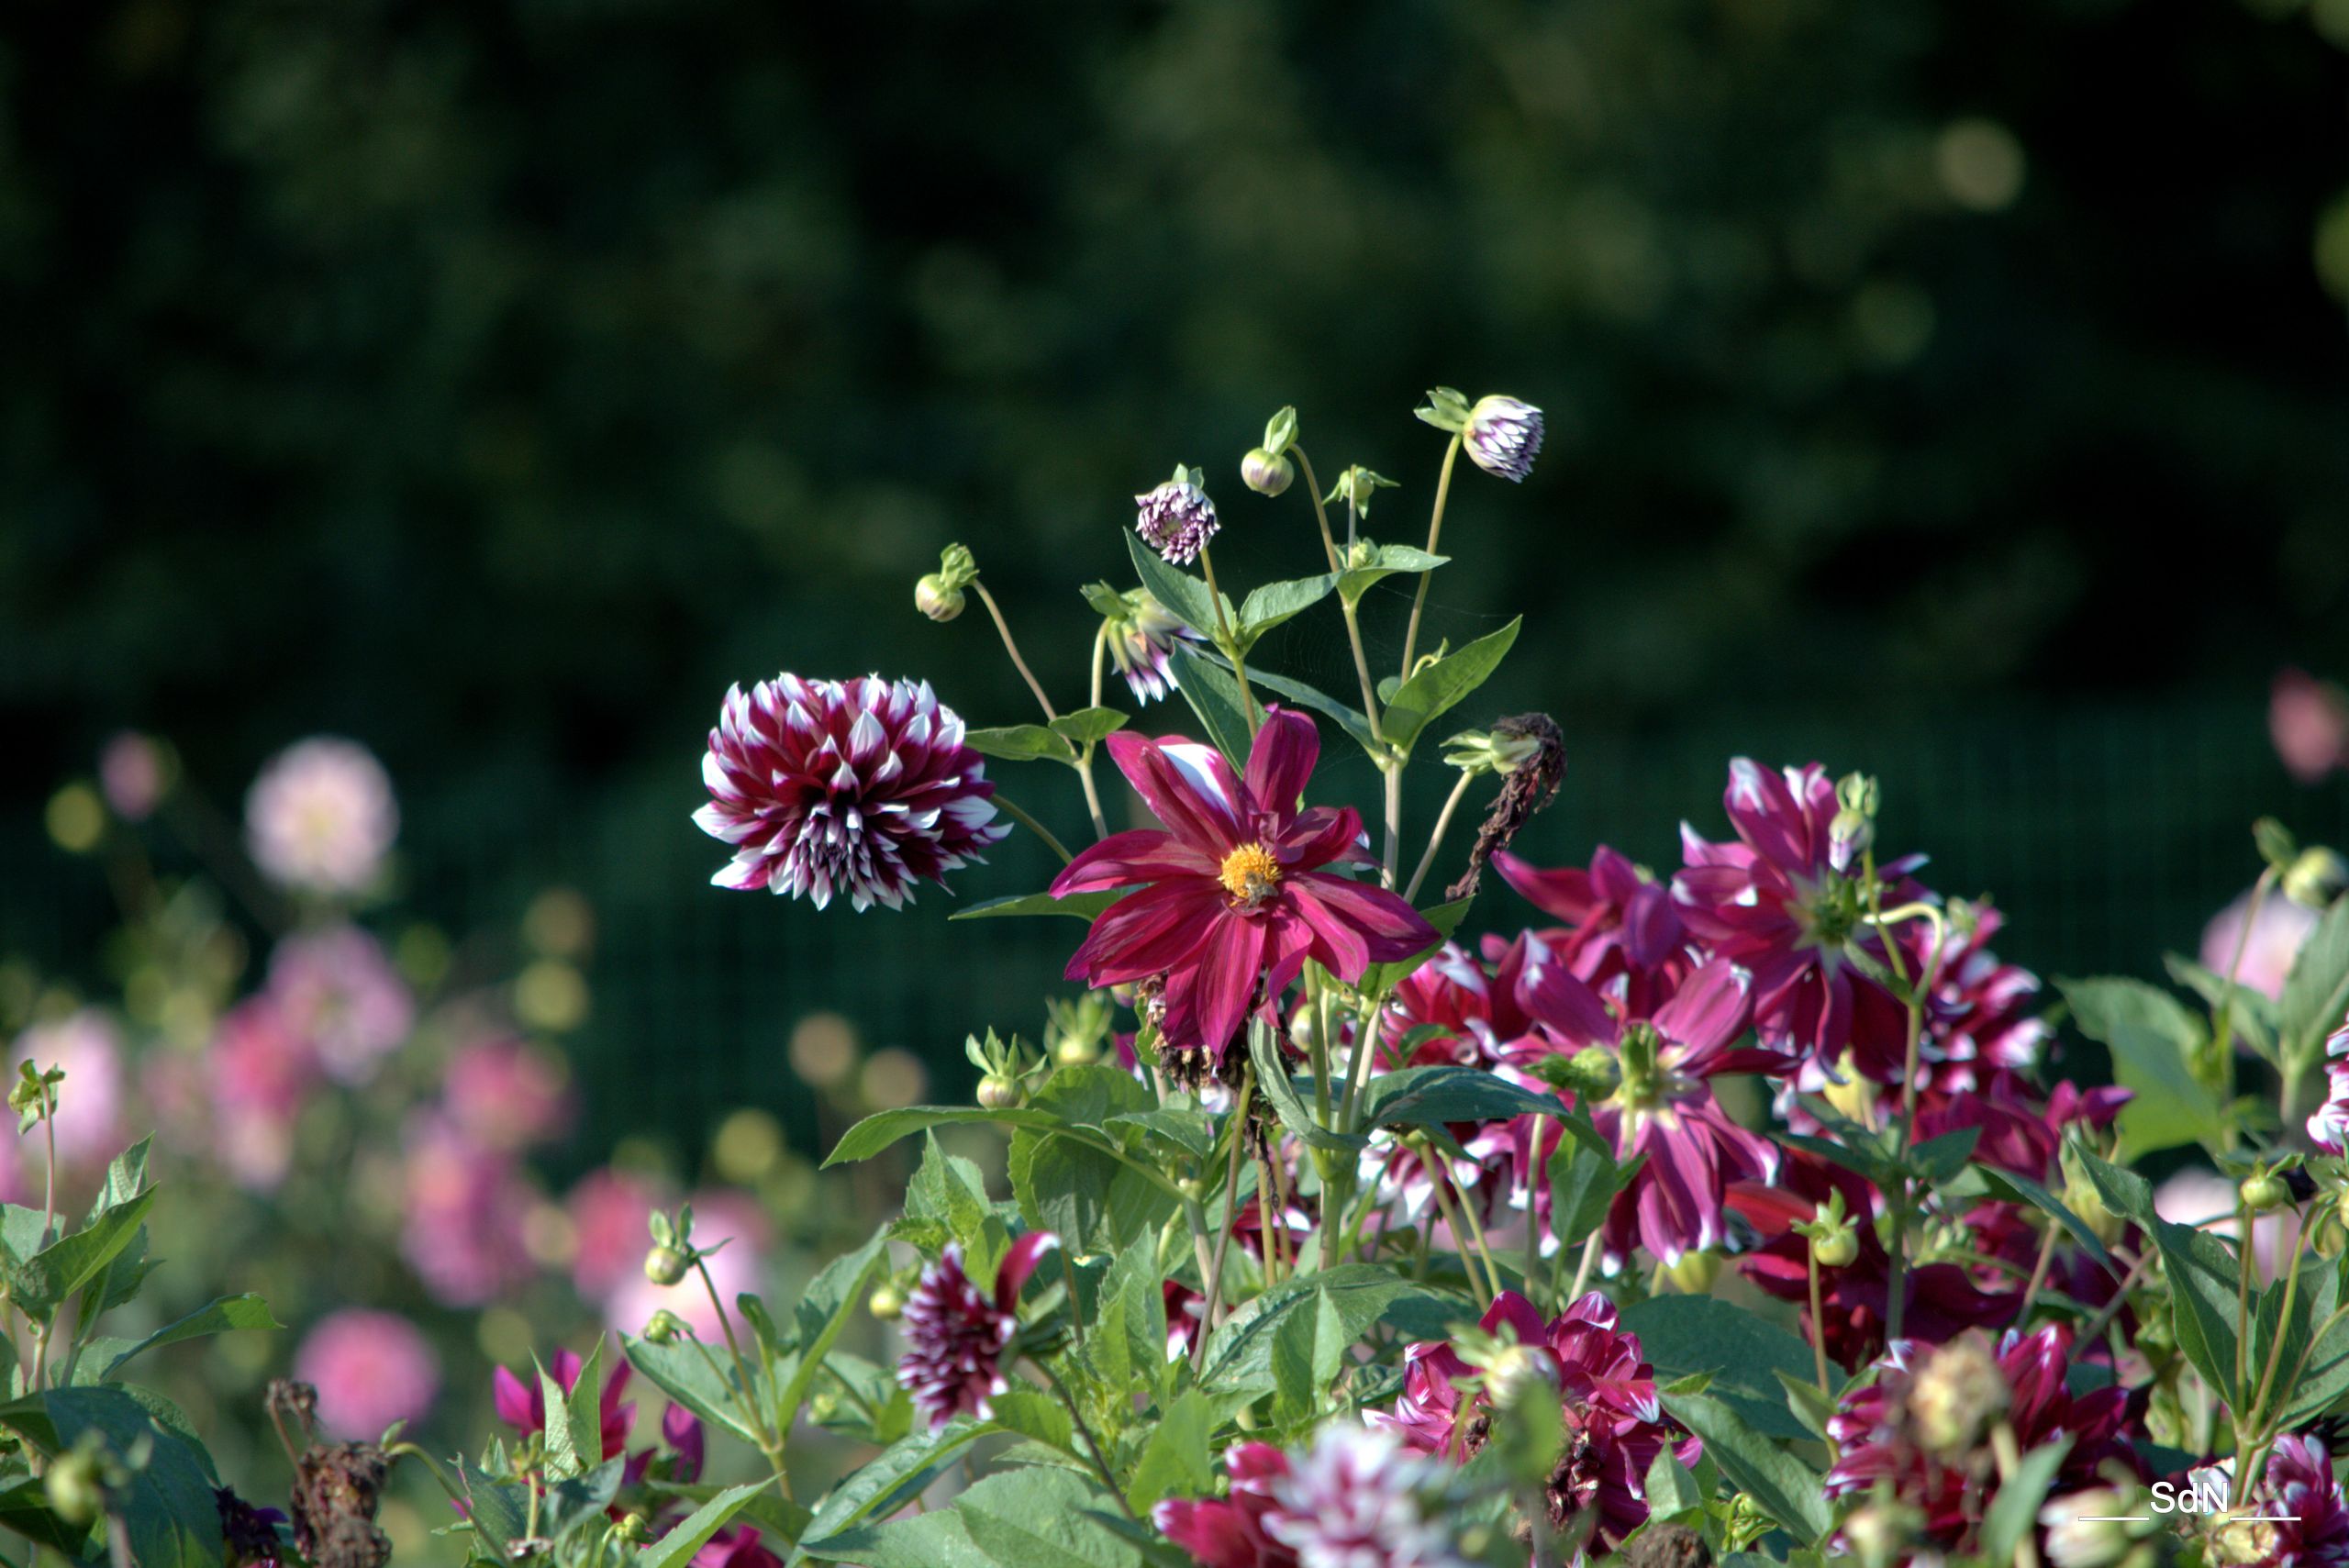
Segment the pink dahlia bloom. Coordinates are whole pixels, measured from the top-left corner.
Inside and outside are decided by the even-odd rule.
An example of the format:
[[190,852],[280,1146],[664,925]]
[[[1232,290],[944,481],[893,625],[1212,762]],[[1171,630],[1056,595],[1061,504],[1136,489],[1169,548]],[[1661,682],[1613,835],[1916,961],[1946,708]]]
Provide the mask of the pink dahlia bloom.
[[1573,866],[1543,871],[1507,851],[1497,852],[1491,862],[1513,889],[1561,924],[1559,929],[1541,933],[1545,944],[1576,978],[1598,987],[1620,976],[1628,978],[1627,997],[1643,1011],[1653,1006],[1652,993],[1657,984],[1675,982],[1688,965],[1687,933],[1668,886],[1655,881],[1618,851],[1603,844],[1595,851],[1588,870]]
[[440,1390],[440,1362],[429,1341],[411,1321],[394,1313],[350,1308],[325,1317],[306,1336],[295,1357],[295,1376],[317,1387],[320,1419],[333,1435],[350,1440],[376,1440],[395,1421],[418,1421],[429,1412]]
[[2302,670],[2288,668],[2277,673],[2272,686],[2268,717],[2270,736],[2278,757],[2289,773],[2302,784],[2316,784],[2335,768],[2349,767],[2349,696],[2337,685],[2318,680]]
[[1163,1534],[1206,1568],[1464,1568],[1442,1518],[1442,1469],[1435,1462],[1410,1451],[1386,1430],[1335,1419],[1319,1429],[1307,1448],[1289,1453],[1259,1441],[1236,1444],[1225,1456],[1231,1480],[1228,1497],[1197,1501],[1168,1499],[1154,1510],[1153,1520]]
[[1019,1295],[1044,1254],[1060,1245],[1050,1232],[1030,1232],[1015,1241],[998,1267],[991,1293],[982,1293],[965,1273],[961,1245],[950,1243],[940,1259],[926,1267],[905,1308],[901,1321],[907,1347],[896,1376],[934,1431],[960,1415],[991,1416],[991,1397],[1008,1390],[999,1362],[1017,1333]]
[[2349,1503],[2334,1478],[2331,1454],[2320,1436],[2284,1437],[2271,1451],[2265,1473],[2247,1501],[2271,1528],[2272,1533],[2251,1538],[2266,1551],[2257,1561],[2266,1568],[2330,1568],[2349,1563]]
[[127,822],[141,822],[153,813],[168,786],[169,773],[161,751],[150,738],[134,731],[122,731],[110,739],[100,754],[99,768],[101,790],[109,806]]
[[456,1122],[468,1135],[493,1148],[518,1150],[553,1139],[569,1128],[577,1108],[565,1061],[517,1037],[495,1037],[470,1042],[457,1051],[448,1064],[442,1099]]
[[[11,1078],[17,1067],[28,1062],[41,1069],[61,1068],[66,1075],[55,1090],[54,1134],[60,1164],[88,1168],[105,1164],[128,1140],[124,1135],[125,1068],[120,1036],[107,1015],[86,1007],[53,1022],[34,1025],[18,1035],[11,1059]],[[38,1128],[27,1138],[38,1145],[42,1136]]]
[[[607,1300],[632,1279],[641,1278],[641,1262],[650,1245],[649,1223],[661,1197],[651,1184],[630,1173],[608,1167],[589,1173],[573,1186],[565,1202],[574,1238],[572,1268],[574,1286],[584,1300],[600,1303]],[[641,1321],[622,1326],[631,1333],[641,1328]]]
[[1186,480],[1172,480],[1135,497],[1137,507],[1136,533],[1167,562],[1180,565],[1191,562],[1219,530],[1220,524],[1215,506],[1199,486]]
[[336,895],[363,892],[377,880],[398,832],[399,816],[389,777],[372,752],[355,742],[333,738],[317,738],[295,743],[266,764],[250,788],[246,802],[247,845],[256,865],[274,883],[297,891]]
[[[1752,973],[1755,1024],[1764,1040],[1805,1055],[1805,1087],[1821,1084],[1848,1048],[1864,1075],[1880,1082],[1898,1079],[1906,1047],[1906,1010],[1851,961],[1854,947],[1889,966],[1882,938],[1863,927],[1863,892],[1857,870],[1836,867],[1829,829],[1839,810],[1833,782],[1819,763],[1775,773],[1744,758],[1733,759],[1724,804],[1738,840],[1709,843],[1683,824],[1684,868],[1674,880],[1674,894],[1689,933]],[[1910,901],[1924,891],[1904,878],[1921,860],[1912,858],[1881,865],[1887,907]],[[1918,954],[1905,951],[1904,961],[1914,973]]]
[[859,912],[878,902],[894,910],[910,899],[919,879],[939,883],[1008,833],[1008,824],[997,823],[982,758],[965,743],[963,720],[937,701],[929,684],[869,677],[843,682],[807,681],[785,673],[773,681],[729,689],[703,762],[704,781],[712,799],[694,815],[705,832],[734,847],[734,859],[711,878],[717,886],[807,897],[819,909],[842,894]]
[[1611,1207],[1601,1243],[1611,1262],[1628,1259],[1635,1243],[1667,1263],[1725,1241],[1725,1193],[1732,1181],[1772,1182],[1779,1170],[1777,1146],[1730,1119],[1716,1099],[1709,1080],[1721,1073],[1783,1073],[1793,1063],[1775,1051],[1731,1049],[1750,1019],[1749,976],[1726,959],[1712,959],[1687,977],[1648,1019],[1628,1016],[1555,964],[1538,968],[1524,985],[1524,1002],[1560,1046],[1571,1051],[1594,1045],[1615,1051],[1621,1076],[1615,1094],[1589,1106],[1596,1129],[1613,1141],[1621,1161],[1645,1154],[1645,1162]]
[[405,1184],[406,1206],[400,1244],[403,1255],[434,1299],[451,1307],[478,1307],[529,1280],[535,1269],[524,1241],[524,1227],[534,1194],[510,1152],[482,1147],[437,1110],[412,1115],[406,1133]]
[[[546,1402],[535,1371],[522,1376],[501,1366],[493,1371],[494,1405],[498,1418],[525,1438],[544,1431],[546,1425]],[[626,1361],[618,1361],[607,1375],[599,1395],[600,1457],[607,1460],[620,1454],[633,1428],[637,1406],[624,1397],[632,1374]],[[567,1349],[556,1349],[546,1364],[546,1372],[555,1379],[566,1396],[575,1390],[584,1367],[581,1357]]]
[[1260,996],[1269,1005],[1297,977],[1308,957],[1351,984],[1372,963],[1402,960],[1435,945],[1439,935],[1400,895],[1329,873],[1324,867],[1367,863],[1359,815],[1351,807],[1297,807],[1318,756],[1319,740],[1309,718],[1274,707],[1256,736],[1243,781],[1215,750],[1177,739],[1152,740],[1120,730],[1107,742],[1121,771],[1169,830],[1138,829],[1115,834],[1080,853],[1051,885],[1054,896],[1145,884],[1102,913],[1067,966],[1066,976],[1098,987],[1164,975],[1166,1012],[1161,1027],[1168,1042],[1221,1052]]
[[273,1190],[284,1177],[291,1163],[297,1121],[321,1081],[318,1062],[307,1035],[295,1027],[272,995],[265,991],[240,1003],[222,1018],[206,1050],[216,1156],[241,1184],[258,1191]]
[[2198,957],[2205,969],[2222,976],[2232,972],[2240,984],[2273,998],[2280,998],[2288,972],[2319,918],[2315,912],[2288,898],[2271,894],[2261,900],[2246,938],[2243,928],[2254,896],[2248,890],[2211,918],[2204,930]]
[[[1588,1294],[1546,1324],[1525,1297],[1504,1291],[1481,1321],[1486,1333],[1498,1333],[1506,1324],[1516,1343],[1546,1351],[1556,1367],[1567,1440],[1564,1456],[1548,1485],[1551,1524],[1562,1529],[1575,1516],[1596,1509],[1596,1540],[1609,1550],[1647,1518],[1644,1481],[1658,1453],[1669,1445],[1683,1463],[1696,1464],[1702,1446],[1668,1422],[1637,1336],[1619,1331],[1616,1306],[1600,1293]],[[1422,1342],[1406,1351],[1404,1393],[1393,1411],[1369,1413],[1371,1423],[1395,1430],[1409,1448],[1464,1462],[1483,1447],[1488,1424],[1489,1400],[1484,1391],[1463,1388],[1479,1370],[1449,1343]]]
[[373,936],[347,923],[292,936],[280,940],[270,958],[268,990],[288,1025],[307,1038],[326,1075],[346,1084],[371,1081],[384,1058],[406,1040],[415,1021],[413,995]]
[[1920,1512],[1927,1541],[1947,1551],[1965,1549],[1999,1487],[1986,1430],[1957,1453],[1929,1451],[1920,1439],[1920,1420],[1987,1393],[1999,1405],[2022,1452],[2032,1452],[2065,1435],[2073,1440],[2051,1486],[2057,1493],[2097,1485],[2110,1464],[2143,1479],[2143,1467],[2130,1444],[2128,1428],[2143,1394],[2111,1386],[2074,1396],[2065,1378],[2073,1340],[2068,1326],[2054,1323],[2028,1335],[2009,1329],[1995,1348],[1995,1379],[2003,1388],[1924,1389],[1920,1375],[1935,1353],[1933,1348],[1904,1339],[1878,1362],[1876,1381],[1845,1395],[1828,1429],[1839,1456],[1824,1480],[1827,1496],[1838,1497],[1887,1485],[1897,1500]]

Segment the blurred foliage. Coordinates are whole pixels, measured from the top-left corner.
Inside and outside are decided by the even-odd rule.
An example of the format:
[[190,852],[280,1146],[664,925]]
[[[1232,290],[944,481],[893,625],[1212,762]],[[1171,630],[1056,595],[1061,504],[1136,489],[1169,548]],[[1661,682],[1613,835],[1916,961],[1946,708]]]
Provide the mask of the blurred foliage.
[[[1221,481],[1235,573],[1310,566],[1303,513],[1244,496],[1230,469],[1272,406],[1295,401],[1322,472],[1359,459],[1406,481],[1375,526],[1400,538],[1420,526],[1434,455],[1409,400],[1437,382],[1519,393],[1551,410],[1551,445],[1521,506],[1470,497],[1432,625],[1453,634],[1529,609],[1515,692],[1594,726],[1647,721],[1698,695],[1737,702],[1842,690],[1884,704],[2034,687],[2155,695],[2195,682],[2252,690],[2278,660],[2349,667],[2349,403],[2336,292],[2345,292],[2343,4],[1691,0],[983,5],[959,0],[807,8],[718,0],[28,2],[0,21],[0,283],[12,305],[0,418],[0,695],[18,746],[63,763],[125,721],[165,729],[202,772],[231,777],[284,736],[321,727],[365,736],[411,781],[512,770],[566,782],[689,751],[725,681],[789,667],[843,675],[902,655],[881,629],[950,538],[972,543],[1039,659],[1070,672],[1085,635],[1070,573],[1116,572],[1127,497],[1183,459]],[[1012,673],[941,640],[930,673],[965,712],[1011,711]],[[21,805],[50,786],[46,766],[0,784]]]

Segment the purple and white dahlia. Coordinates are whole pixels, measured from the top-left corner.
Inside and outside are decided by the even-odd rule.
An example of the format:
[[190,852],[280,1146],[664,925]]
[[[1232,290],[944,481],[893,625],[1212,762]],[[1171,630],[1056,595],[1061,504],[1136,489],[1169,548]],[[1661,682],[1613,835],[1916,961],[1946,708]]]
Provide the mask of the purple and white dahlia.
[[960,1415],[991,1416],[991,1398],[1009,1389],[1001,1371],[1001,1358],[1018,1332],[1018,1296],[1043,1256],[1060,1244],[1050,1232],[1030,1232],[1015,1241],[998,1266],[991,1293],[981,1291],[967,1275],[960,1243],[948,1245],[940,1259],[926,1267],[901,1316],[907,1348],[896,1374],[933,1431]]
[[1462,438],[1468,456],[1484,471],[1512,482],[1521,482],[1529,475],[1542,443],[1544,426],[1542,410],[1519,399],[1501,395],[1486,395],[1470,408]]
[[1121,596],[1121,610],[1108,620],[1107,643],[1109,653],[1138,704],[1164,699],[1176,685],[1169,655],[1175,646],[1205,640],[1145,590],[1135,589]]
[[710,879],[718,886],[806,896],[819,908],[844,894],[859,912],[877,902],[896,909],[908,900],[918,878],[939,882],[1008,834],[1009,826],[997,820],[981,756],[965,742],[963,720],[937,700],[929,684],[867,677],[842,682],[805,680],[786,673],[751,688],[730,687],[703,762],[704,780],[712,799],[694,815],[703,830],[734,847],[734,859]]
[[1135,527],[1138,535],[1167,562],[1180,565],[1193,561],[1220,528],[1216,508],[1197,482],[1179,476],[1135,497],[1138,510]]

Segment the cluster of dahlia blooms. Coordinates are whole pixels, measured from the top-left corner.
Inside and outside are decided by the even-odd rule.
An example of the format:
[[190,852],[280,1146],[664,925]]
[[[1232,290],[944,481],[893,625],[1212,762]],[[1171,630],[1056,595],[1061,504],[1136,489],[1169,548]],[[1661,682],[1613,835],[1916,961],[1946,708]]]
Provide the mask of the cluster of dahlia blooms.
[[[1122,541],[1103,531],[1090,658],[1031,662],[968,547],[952,546],[915,595],[928,621],[952,627],[973,595],[1037,711],[970,728],[921,682],[780,676],[728,695],[706,759],[702,827],[730,848],[720,885],[896,908],[1019,829],[1062,863],[1044,887],[991,887],[952,917],[1061,920],[1064,992],[1021,1017],[972,1019],[977,1105],[896,1107],[848,1131],[831,1159],[879,1162],[904,1182],[904,1213],[817,1279],[789,1328],[664,1322],[627,1348],[657,1384],[785,1470],[784,1434],[805,1409],[878,1451],[817,1503],[793,1544],[809,1561],[1338,1565],[1621,1562],[2056,1563],[2061,1568],[2349,1562],[2333,1424],[2349,1398],[2349,917],[2339,856],[2261,822],[2254,885],[2165,976],[2043,981],[2008,955],[2032,926],[1929,874],[1899,791],[1863,773],[1731,759],[1719,806],[1694,810],[1675,842],[1541,853],[1530,827],[1565,783],[1573,736],[1544,716],[1481,709],[1519,625],[1443,626],[1428,589],[1497,496],[1465,474],[1535,483],[1544,419],[1528,402],[1436,389],[1417,414],[1440,433],[1423,539],[1376,539],[1409,490],[1358,463],[1318,473],[1292,408],[1272,417],[1219,506],[1197,467],[1142,492]],[[1319,627],[1345,689],[1321,690],[1276,660]],[[1232,584],[1217,559],[1235,535],[1295,576]],[[857,1296],[891,1338],[880,1359],[839,1349]]]

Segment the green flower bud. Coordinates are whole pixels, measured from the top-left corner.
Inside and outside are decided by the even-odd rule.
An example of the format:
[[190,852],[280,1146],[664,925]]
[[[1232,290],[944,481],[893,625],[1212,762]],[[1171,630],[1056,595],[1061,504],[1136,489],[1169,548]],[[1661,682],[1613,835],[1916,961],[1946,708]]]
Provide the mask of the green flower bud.
[[1709,1294],[1721,1271],[1720,1254],[1709,1251],[1687,1251],[1678,1261],[1668,1265],[1667,1273],[1675,1289],[1686,1295],[1699,1296]]
[[918,583],[915,598],[918,609],[929,618],[941,623],[949,622],[959,617],[965,607],[966,600],[963,591],[937,573],[923,576]]
[[1810,1250],[1812,1257],[1821,1268],[1838,1268],[1850,1265],[1857,1258],[1858,1249],[1856,1234],[1847,1226],[1812,1241]]
[[1260,447],[1251,450],[1242,460],[1241,470],[1243,482],[1251,490],[1269,497],[1275,497],[1285,493],[1295,478],[1295,467],[1287,458]]
[[1000,1109],[1017,1106],[1022,1098],[1020,1088],[1016,1080],[1003,1073],[990,1073],[981,1079],[976,1091],[976,1101],[979,1106],[991,1109]]
[[1555,1390],[1560,1373],[1554,1358],[1544,1349],[1522,1344],[1510,1344],[1503,1348],[1486,1366],[1483,1376],[1484,1386],[1495,1405],[1505,1409],[1535,1389]]
[[2300,851],[2284,873],[2279,885],[2291,901],[2308,908],[2323,909],[2349,881],[2349,865],[2339,853],[2323,846],[2312,846]]
[[1068,1035],[1063,1037],[1055,1045],[1053,1053],[1056,1063],[1064,1066],[1080,1066],[1089,1064],[1098,1060],[1101,1054],[1099,1041],[1080,1035]]
[[665,1346],[672,1343],[687,1331],[685,1323],[675,1314],[664,1308],[656,1311],[648,1321],[642,1332],[641,1338],[653,1344]]
[[663,1286],[674,1286],[684,1279],[691,1265],[688,1256],[672,1246],[653,1247],[647,1254],[643,1265],[644,1275],[654,1284]]
[[96,1455],[87,1448],[78,1447],[59,1457],[43,1477],[45,1493],[51,1512],[70,1525],[85,1526],[96,1518],[104,1507],[104,1487]]
[[2243,1204],[2255,1213],[2263,1213],[2283,1206],[2288,1199],[2288,1191],[2283,1179],[2270,1172],[2261,1171],[2245,1179],[2239,1186],[2239,1195]]
[[1847,1518],[1842,1528],[1843,1540],[1862,1568],[1891,1568],[1909,1562],[1909,1549],[1924,1522],[1916,1509],[1889,1500],[1866,1503]]
[[871,1292],[866,1304],[869,1313],[877,1320],[884,1322],[895,1322],[902,1314],[905,1304],[903,1295],[893,1283],[885,1281]]

